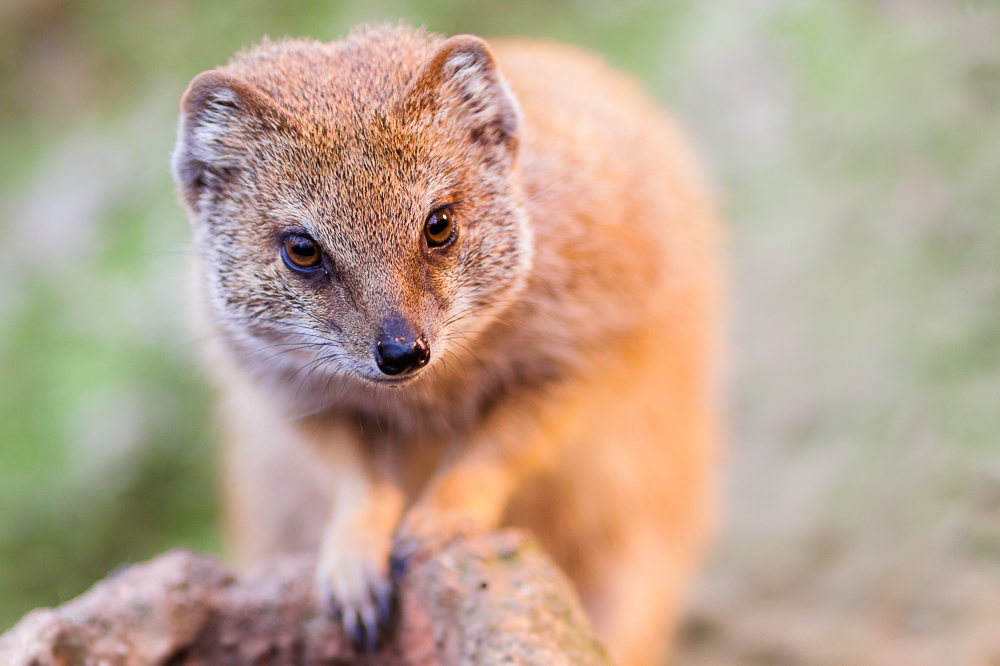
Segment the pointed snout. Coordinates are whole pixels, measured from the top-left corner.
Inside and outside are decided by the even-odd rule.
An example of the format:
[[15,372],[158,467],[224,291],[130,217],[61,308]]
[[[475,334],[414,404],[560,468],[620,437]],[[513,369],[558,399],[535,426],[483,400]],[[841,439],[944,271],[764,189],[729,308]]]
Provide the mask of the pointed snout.
[[377,342],[375,352],[375,360],[380,371],[384,374],[390,376],[397,376],[411,373],[425,366],[430,361],[430,348],[424,335],[415,332],[411,326],[403,320],[395,319],[386,322],[383,327],[383,331]]

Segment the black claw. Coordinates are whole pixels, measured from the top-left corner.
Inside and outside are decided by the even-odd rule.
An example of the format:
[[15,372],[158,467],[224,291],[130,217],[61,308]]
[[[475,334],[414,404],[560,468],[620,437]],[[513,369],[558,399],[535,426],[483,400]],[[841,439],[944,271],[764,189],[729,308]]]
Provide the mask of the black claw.
[[390,570],[392,579],[394,583],[399,583],[409,567],[411,556],[394,552],[390,557]]
[[328,586],[325,582],[321,584],[320,593],[320,604],[334,620],[339,624],[342,620],[343,616],[342,607]]
[[369,626],[365,620],[359,616],[352,633],[352,640],[355,650],[360,653],[367,654],[374,654],[377,649],[378,630],[376,626]]
[[322,605],[336,623],[340,624],[357,653],[365,655],[373,655],[378,651],[380,639],[391,629],[394,613],[394,591],[393,586],[382,581],[371,583],[368,588],[368,598],[367,603],[356,604],[350,603],[345,606],[332,592],[325,583],[321,583],[320,594]]
[[366,632],[362,623],[359,622],[354,628],[351,638],[355,651],[360,652],[364,652],[364,648],[366,640]]
[[393,612],[392,595],[391,591],[386,590],[382,590],[375,594],[377,605],[377,614],[379,627],[387,627],[391,626]]

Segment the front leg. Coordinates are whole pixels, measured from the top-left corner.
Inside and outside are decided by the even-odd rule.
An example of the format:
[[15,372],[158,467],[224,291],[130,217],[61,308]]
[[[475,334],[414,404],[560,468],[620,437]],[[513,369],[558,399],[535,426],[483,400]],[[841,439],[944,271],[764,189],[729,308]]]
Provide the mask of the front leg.
[[539,409],[533,395],[527,395],[498,408],[443,463],[415,504],[407,510],[393,539],[392,566],[394,578],[398,578],[412,561],[431,554],[456,538],[478,535],[498,528],[511,496],[525,479],[549,463],[560,440],[554,418],[565,404],[551,396],[545,409]]
[[418,502],[407,511],[393,539],[392,560],[393,577],[398,580],[413,559],[423,557],[440,549],[456,538],[482,534],[498,527],[513,486],[513,473],[506,462],[498,458],[477,459],[473,455],[450,464],[436,476]]
[[392,587],[389,577],[389,560],[392,535],[398,523],[405,501],[402,491],[377,462],[365,459],[360,441],[338,429],[335,436],[313,437],[318,471],[332,501],[330,516],[322,536],[316,575],[321,598],[341,622],[359,650],[373,652],[377,645],[379,629],[387,626],[390,618]]

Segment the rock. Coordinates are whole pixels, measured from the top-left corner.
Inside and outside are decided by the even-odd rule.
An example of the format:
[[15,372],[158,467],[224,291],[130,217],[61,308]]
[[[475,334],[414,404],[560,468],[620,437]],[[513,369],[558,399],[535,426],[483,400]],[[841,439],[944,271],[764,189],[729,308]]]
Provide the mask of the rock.
[[268,560],[238,579],[216,560],[181,550],[172,551],[151,561],[114,572],[82,596],[54,610],[35,610],[0,639],[0,665],[9,666],[328,666],[360,663],[376,666],[549,665],[610,666],[603,649],[596,640],[570,582],[538,547],[517,531],[506,531],[452,544],[429,559],[414,565],[402,579],[394,632],[376,656],[358,656],[338,625],[317,604],[313,582],[313,561],[306,556]]

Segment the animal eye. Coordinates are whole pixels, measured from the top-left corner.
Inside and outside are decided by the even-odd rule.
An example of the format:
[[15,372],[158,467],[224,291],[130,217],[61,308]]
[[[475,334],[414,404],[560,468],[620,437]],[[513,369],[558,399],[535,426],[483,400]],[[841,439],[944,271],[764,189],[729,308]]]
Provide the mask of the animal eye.
[[424,229],[425,236],[430,247],[435,247],[442,246],[450,242],[454,238],[457,227],[453,211],[448,208],[441,208],[436,210],[427,218]]
[[287,237],[283,242],[282,251],[282,256],[286,264],[295,269],[306,270],[318,267],[322,261],[322,253],[317,243],[308,237],[296,235]]

